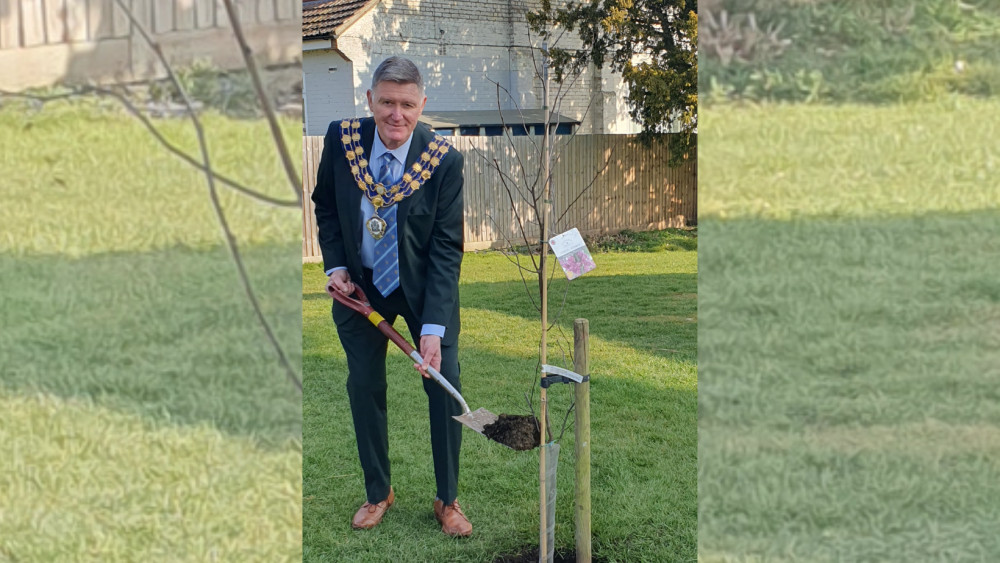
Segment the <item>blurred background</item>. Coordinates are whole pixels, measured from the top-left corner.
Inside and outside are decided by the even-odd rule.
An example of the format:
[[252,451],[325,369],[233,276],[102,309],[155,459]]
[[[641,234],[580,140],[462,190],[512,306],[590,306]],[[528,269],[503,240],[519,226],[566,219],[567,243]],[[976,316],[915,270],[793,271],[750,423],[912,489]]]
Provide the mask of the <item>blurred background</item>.
[[1000,27],[1000,7],[993,2],[940,0],[861,2],[786,0],[742,2],[702,1],[699,11],[701,120],[699,156],[701,255],[699,282],[699,559],[706,561],[979,561],[1000,558],[997,457],[1000,440],[1000,359],[997,323],[1000,318],[1000,187],[996,183],[1000,56],[994,46]]
[[41,0],[33,2],[0,1],[0,398],[0,455],[6,467],[0,482],[0,561],[202,560],[289,561],[301,559],[300,231],[299,158],[282,158],[301,136],[300,4],[295,0],[220,2],[194,0],[148,1]]

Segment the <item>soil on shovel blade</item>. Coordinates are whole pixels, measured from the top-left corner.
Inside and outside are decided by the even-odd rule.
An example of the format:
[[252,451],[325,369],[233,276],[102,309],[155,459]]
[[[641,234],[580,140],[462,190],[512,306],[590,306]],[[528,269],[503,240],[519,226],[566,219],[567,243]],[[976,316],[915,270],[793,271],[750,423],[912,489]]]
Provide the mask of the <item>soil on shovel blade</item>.
[[[537,563],[539,559],[539,547],[528,548],[522,553],[515,555],[502,555],[497,557],[492,563]],[[575,563],[577,560],[575,550],[565,551],[556,550],[553,559],[553,563]],[[593,563],[604,563],[606,560],[599,558],[592,558]]]
[[540,433],[537,419],[533,416],[499,414],[497,422],[483,426],[483,433],[486,437],[520,451],[531,450],[539,445]]

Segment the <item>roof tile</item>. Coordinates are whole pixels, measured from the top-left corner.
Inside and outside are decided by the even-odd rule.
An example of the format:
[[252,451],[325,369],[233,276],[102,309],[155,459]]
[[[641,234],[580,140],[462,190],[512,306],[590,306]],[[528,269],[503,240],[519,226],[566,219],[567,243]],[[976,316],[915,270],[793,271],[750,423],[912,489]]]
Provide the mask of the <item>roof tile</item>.
[[340,25],[347,20],[373,0],[313,0],[303,2],[302,25],[302,38],[320,37],[329,35]]

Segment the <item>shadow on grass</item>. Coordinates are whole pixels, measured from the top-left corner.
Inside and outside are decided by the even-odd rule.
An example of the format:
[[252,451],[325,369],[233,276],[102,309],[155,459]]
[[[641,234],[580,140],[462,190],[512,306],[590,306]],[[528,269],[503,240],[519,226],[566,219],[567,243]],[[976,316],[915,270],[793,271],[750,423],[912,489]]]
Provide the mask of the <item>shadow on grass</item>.
[[[419,377],[399,351],[390,351],[388,381],[389,439],[396,503],[378,528],[363,533],[349,529],[351,516],[364,500],[364,484],[356,452],[349,406],[345,391],[346,363],[338,343],[329,348],[307,348],[304,355],[303,485],[304,489],[303,535],[304,561],[390,561],[410,559],[417,548],[425,561],[488,561],[538,543],[538,453],[512,451],[468,430],[464,432],[459,500],[476,529],[472,537],[459,543],[442,535],[430,509],[434,494],[426,399]],[[597,347],[590,364],[604,376],[594,378],[591,387],[593,536],[595,556],[622,561],[690,561],[696,558],[697,508],[697,393],[693,379],[680,386],[664,368],[671,362],[632,350],[629,357],[608,356],[605,346]],[[463,395],[473,409],[484,407],[496,413],[521,413],[526,408],[522,397],[533,385],[534,359],[497,353],[474,343],[474,329],[461,340]],[[561,442],[556,523],[556,548],[562,550],[573,548],[573,416]],[[572,387],[560,384],[549,389],[552,423],[558,431],[572,395]],[[645,359],[652,362],[635,373],[627,371]]]
[[[0,285],[6,289],[0,314],[0,386],[18,393],[42,392],[70,398],[87,398],[101,405],[137,413],[156,421],[178,424],[209,424],[227,433],[254,437],[270,446],[300,435],[300,398],[285,375],[250,306],[225,248],[202,250],[175,248],[156,252],[103,254],[79,258],[0,255]],[[244,258],[265,313],[294,366],[300,364],[300,267],[297,244],[246,247]]]
[[699,430],[700,545],[707,560],[868,560],[891,561],[946,559],[998,560],[1000,553],[995,509],[1000,499],[995,463],[1000,419],[1000,210],[969,213],[937,213],[911,217],[829,218],[789,221],[702,219]]
[[[615,341],[645,352],[682,361],[695,361],[697,356],[697,274],[690,273],[616,276],[589,275],[574,281],[556,280],[550,288],[549,314],[550,322],[556,321],[571,344],[573,336],[573,321],[577,318],[590,318],[590,333],[609,341]],[[460,287],[461,307],[487,310],[537,321],[538,317],[524,284],[519,281],[464,283]],[[325,292],[310,292],[303,295],[304,301],[331,301]],[[538,303],[537,289],[533,298]]]
[[995,348],[1000,288],[1000,211],[906,217],[823,219],[790,222],[757,220],[707,221],[701,230],[706,243],[702,256],[701,312],[702,396],[704,421],[778,420],[778,405],[786,408],[787,424],[893,423],[905,417],[920,421],[927,416],[974,420],[989,412],[993,421],[1000,421],[996,377],[987,356]]

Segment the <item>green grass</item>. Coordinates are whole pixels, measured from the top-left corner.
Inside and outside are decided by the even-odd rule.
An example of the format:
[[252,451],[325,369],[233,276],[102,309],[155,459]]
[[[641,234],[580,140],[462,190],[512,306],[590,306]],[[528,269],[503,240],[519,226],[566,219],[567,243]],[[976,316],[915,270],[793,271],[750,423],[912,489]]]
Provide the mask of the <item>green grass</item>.
[[700,151],[702,166],[699,367],[699,550],[704,561],[832,561],[995,560],[1000,556],[997,463],[1000,446],[1000,340],[1000,196],[987,172],[994,164],[992,115],[1000,114],[1000,104],[960,100],[957,107],[914,105],[880,108],[772,107],[766,117],[760,109],[706,111]]
[[[286,378],[244,295],[227,252],[219,248],[201,251],[179,248],[141,253],[108,253],[80,259],[0,255],[0,283],[5,289],[6,304],[0,315],[4,328],[0,334],[1,380],[6,392],[44,393],[66,397],[87,397],[102,405],[174,424],[208,423],[230,434],[255,437],[265,444],[279,444],[300,434],[300,398]],[[248,247],[246,258],[265,311],[284,347],[298,364],[301,348],[298,300],[295,293],[299,286],[297,244]]]
[[[568,356],[574,318],[590,320],[593,516],[594,555],[609,561],[690,561],[696,558],[696,405],[697,255],[692,251],[635,254],[611,253],[596,256],[597,270],[578,280],[553,282],[552,313],[559,309],[567,283],[571,286],[550,347],[549,362],[571,367]],[[377,529],[364,532],[352,531],[348,522],[365,497],[346,394],[346,362],[330,316],[330,300],[321,289],[325,278],[318,264],[303,267],[303,363],[305,390],[303,408],[304,561],[392,561],[417,558],[422,561],[491,561],[499,555],[516,553],[538,543],[538,453],[511,451],[468,431],[462,448],[459,498],[475,529],[472,538],[458,541],[443,536],[431,513],[434,489],[424,395],[418,376],[398,349],[389,352],[390,449],[397,502]],[[473,408],[485,407],[495,413],[526,414],[524,394],[531,392],[536,375],[539,323],[516,270],[499,252],[466,254],[461,281],[463,328],[460,342],[463,394]],[[573,424],[561,439],[556,522],[557,550],[573,549]],[[573,393],[567,385],[549,388],[552,423],[559,429]]]
[[290,561],[299,541],[301,491],[298,482],[288,477],[299,473],[299,458],[288,451],[264,451],[249,440],[230,437],[207,426],[156,426],[139,417],[95,406],[92,402],[6,394],[0,400],[0,441],[3,445],[5,470],[0,478],[0,526],[4,531],[0,547],[0,559],[14,561],[191,561],[211,559],[229,561]]
[[[0,166],[4,180],[4,205],[0,207],[0,252],[19,254],[55,254],[77,257],[103,252],[143,251],[183,245],[190,247],[219,246],[221,239],[220,230],[209,202],[205,175],[168,153],[133,117],[118,111],[98,110],[93,103],[48,103],[41,111],[23,110],[15,104],[0,112]],[[269,196],[292,200],[265,122],[233,120],[209,113],[202,119],[215,170]],[[246,244],[293,242],[300,237],[295,209],[279,208],[256,202],[217,183],[227,215],[239,239]],[[177,119],[156,121],[165,137],[197,158],[200,154],[190,121]],[[288,144],[298,143],[299,123],[286,119],[283,125]]]
[[587,243],[592,252],[648,252],[686,250],[697,250],[697,231],[695,227],[688,229],[669,229],[657,231],[637,232],[629,230],[623,230],[618,233],[589,238]]
[[[10,469],[0,481],[0,559],[124,561],[163,560],[292,561],[301,557],[301,403],[251,311],[213,214],[202,175],[160,148],[136,121],[99,103],[49,103],[39,112],[11,103],[0,110],[0,224],[0,285],[5,289],[0,319],[0,397],[3,415],[0,457]],[[299,217],[296,209],[278,209],[228,193],[222,197],[266,315],[294,365],[300,364]],[[205,122],[218,170],[271,195],[285,197],[283,174],[273,154],[265,124],[206,115]],[[181,120],[157,122],[176,143],[194,150],[190,126]],[[289,143],[297,140],[299,124],[283,122]]]
[[1000,171],[1000,160],[993,141],[1000,133],[1000,102],[955,98],[947,102],[878,107],[852,106],[767,105],[740,107],[713,107],[703,118],[708,137],[699,180],[710,189],[699,200],[700,217],[727,219],[750,217],[786,220],[813,216],[862,217],[947,212],[957,213],[1000,207],[1000,191],[993,180]]
[[[839,2],[827,0],[714,0],[702,2],[702,22],[705,27],[711,21],[705,12],[713,12],[718,20],[722,9],[728,10],[727,30],[711,33],[704,27],[699,39],[704,58],[698,74],[703,102],[731,98],[759,101],[894,103],[946,98],[953,93],[987,97],[1000,94],[1000,58],[994,46],[1000,30],[1000,8],[992,0],[970,0],[959,2],[948,0],[882,0],[878,2]],[[728,64],[718,54],[727,51],[736,55]],[[789,42],[781,48],[768,36],[772,32],[775,39]],[[749,18],[754,17],[757,31],[750,25]]]

